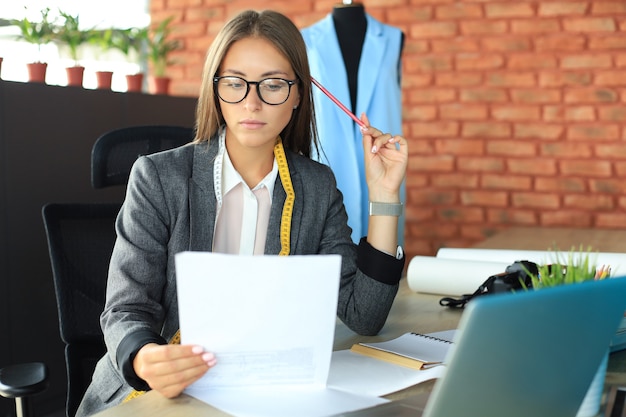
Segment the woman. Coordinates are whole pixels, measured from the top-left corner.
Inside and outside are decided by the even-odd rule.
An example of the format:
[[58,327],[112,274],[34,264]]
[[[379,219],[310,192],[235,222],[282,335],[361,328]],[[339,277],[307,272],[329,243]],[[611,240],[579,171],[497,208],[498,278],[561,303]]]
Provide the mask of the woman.
[[[136,390],[155,389],[168,398],[175,397],[217,363],[215,355],[199,346],[177,345],[178,317],[175,282],[174,254],[187,250],[248,254],[341,254],[343,263],[337,316],[358,334],[376,335],[384,324],[393,301],[405,261],[397,245],[397,213],[389,214],[399,207],[399,188],[405,174],[408,154],[406,140],[368,127],[363,130],[369,198],[383,214],[370,217],[369,234],[358,246],[352,242],[342,198],[330,169],[310,159],[311,147],[317,145],[306,48],[298,29],[284,15],[269,11],[261,13],[247,11],[237,16],[221,30],[208,52],[197,112],[197,133],[193,144],[138,159],[131,172],[125,201],[115,224],[118,235],[110,265],[106,305],[101,320],[108,352],[98,364],[77,415],[87,415],[123,401]],[[360,120],[369,125],[365,114]]]

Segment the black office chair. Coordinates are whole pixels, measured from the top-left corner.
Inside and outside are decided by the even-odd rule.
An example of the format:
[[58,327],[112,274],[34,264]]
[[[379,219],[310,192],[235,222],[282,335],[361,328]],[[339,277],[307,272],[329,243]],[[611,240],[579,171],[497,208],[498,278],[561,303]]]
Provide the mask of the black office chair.
[[[90,382],[96,363],[106,351],[99,322],[99,318],[104,306],[106,283],[110,258],[115,239],[114,223],[120,208],[120,203],[67,204],[53,203],[43,206],[42,213],[47,237],[56,295],[61,339],[66,344],[65,352],[67,379],[66,415],[73,417]],[[132,165],[138,156],[145,155],[183,145],[193,140],[193,129],[175,126],[136,126],[114,130],[99,137],[92,148],[92,186],[98,188],[126,184]],[[14,365],[0,369],[0,383],[8,386],[0,385],[0,395],[15,399],[21,407],[27,401],[22,397],[40,392],[47,382],[47,369],[43,363]]]
[[82,204],[48,204],[44,206],[42,212],[48,243],[57,303],[60,333],[61,338],[65,345],[65,353],[67,377],[67,391],[66,412],[68,417],[73,417],[90,382],[96,363],[106,351],[99,321],[104,305],[109,262],[116,237],[114,225],[121,203],[84,203]]
[[132,165],[139,156],[149,154],[183,145],[192,141],[194,137],[194,128],[175,126],[133,126],[110,131],[100,136],[96,141],[92,149],[92,185],[95,189],[118,185],[126,185]]
[[44,391],[48,385],[48,370],[46,364],[39,362],[33,362],[31,363],[23,363],[6,366],[0,369],[0,396],[15,399],[15,408],[17,417],[32,417],[30,401],[30,397]]

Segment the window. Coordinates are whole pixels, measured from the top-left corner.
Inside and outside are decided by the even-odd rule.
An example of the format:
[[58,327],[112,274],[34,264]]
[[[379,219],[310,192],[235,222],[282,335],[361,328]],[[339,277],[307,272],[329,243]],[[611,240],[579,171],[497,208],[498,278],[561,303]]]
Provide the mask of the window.
[[[20,33],[19,28],[7,24],[12,19],[21,19],[26,17],[34,21],[40,21],[41,11],[49,6],[51,19],[60,18],[59,10],[74,16],[78,14],[81,29],[93,28],[100,29],[114,28],[145,27],[151,22],[148,7],[149,0],[111,0],[94,7],[94,3],[82,0],[14,0],[0,2],[0,53],[3,59],[1,74],[2,79],[12,81],[28,81],[26,63],[40,61],[48,63],[46,83],[53,85],[66,85],[67,80],[65,68],[74,65],[65,46],[50,43],[42,46],[41,51],[34,45],[17,39]],[[124,75],[145,70],[145,63],[131,62],[120,51],[111,51],[103,52],[96,46],[90,44],[79,47],[79,64],[85,67],[83,86],[87,88],[96,88],[96,80],[95,71],[114,71],[112,87],[113,91],[126,91],[126,82]]]

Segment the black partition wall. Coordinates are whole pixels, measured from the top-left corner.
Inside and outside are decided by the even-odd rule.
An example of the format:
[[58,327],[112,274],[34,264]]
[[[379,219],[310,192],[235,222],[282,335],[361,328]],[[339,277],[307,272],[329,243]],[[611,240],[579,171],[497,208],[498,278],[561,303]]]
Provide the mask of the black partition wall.
[[[0,367],[13,363],[28,361],[42,361],[48,364],[50,373],[50,387],[43,393],[34,398],[33,407],[37,415],[45,415],[64,408],[66,381],[63,348],[59,335],[54,290],[41,211],[42,206],[49,202],[117,202],[123,199],[124,187],[94,190],[90,182],[90,156],[93,143],[104,132],[120,127],[149,124],[165,124],[193,127],[197,99],[192,98],[93,90],[74,87],[63,87],[40,84],[0,81]],[[13,407],[12,401],[0,397],[0,416],[8,415]]]

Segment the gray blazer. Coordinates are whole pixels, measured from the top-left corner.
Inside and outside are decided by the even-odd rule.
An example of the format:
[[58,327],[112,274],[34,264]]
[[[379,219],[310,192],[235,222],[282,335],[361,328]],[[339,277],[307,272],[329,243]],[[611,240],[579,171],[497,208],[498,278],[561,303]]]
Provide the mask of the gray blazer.
[[[139,158],[134,165],[128,183],[126,198],[116,221],[117,238],[111,260],[108,280],[106,305],[100,319],[108,352],[98,363],[91,383],[76,416],[86,416],[121,402],[133,390],[122,375],[116,354],[121,341],[131,333],[152,331],[169,340],[179,328],[175,276],[174,255],[182,251],[211,251],[216,213],[216,200],[213,177],[213,163],[218,150],[218,140],[212,140],[207,143],[186,145],[175,149]],[[286,152],[296,198],[293,210],[291,230],[291,254],[341,254],[342,266],[337,316],[355,332],[362,334],[377,334],[384,324],[396,293],[400,275],[381,279],[368,276],[358,267],[357,254],[360,250],[352,241],[341,194],[337,189],[334,176],[328,167],[293,152]],[[274,189],[265,250],[266,254],[278,254],[280,250],[279,228],[286,195],[278,176]]]

